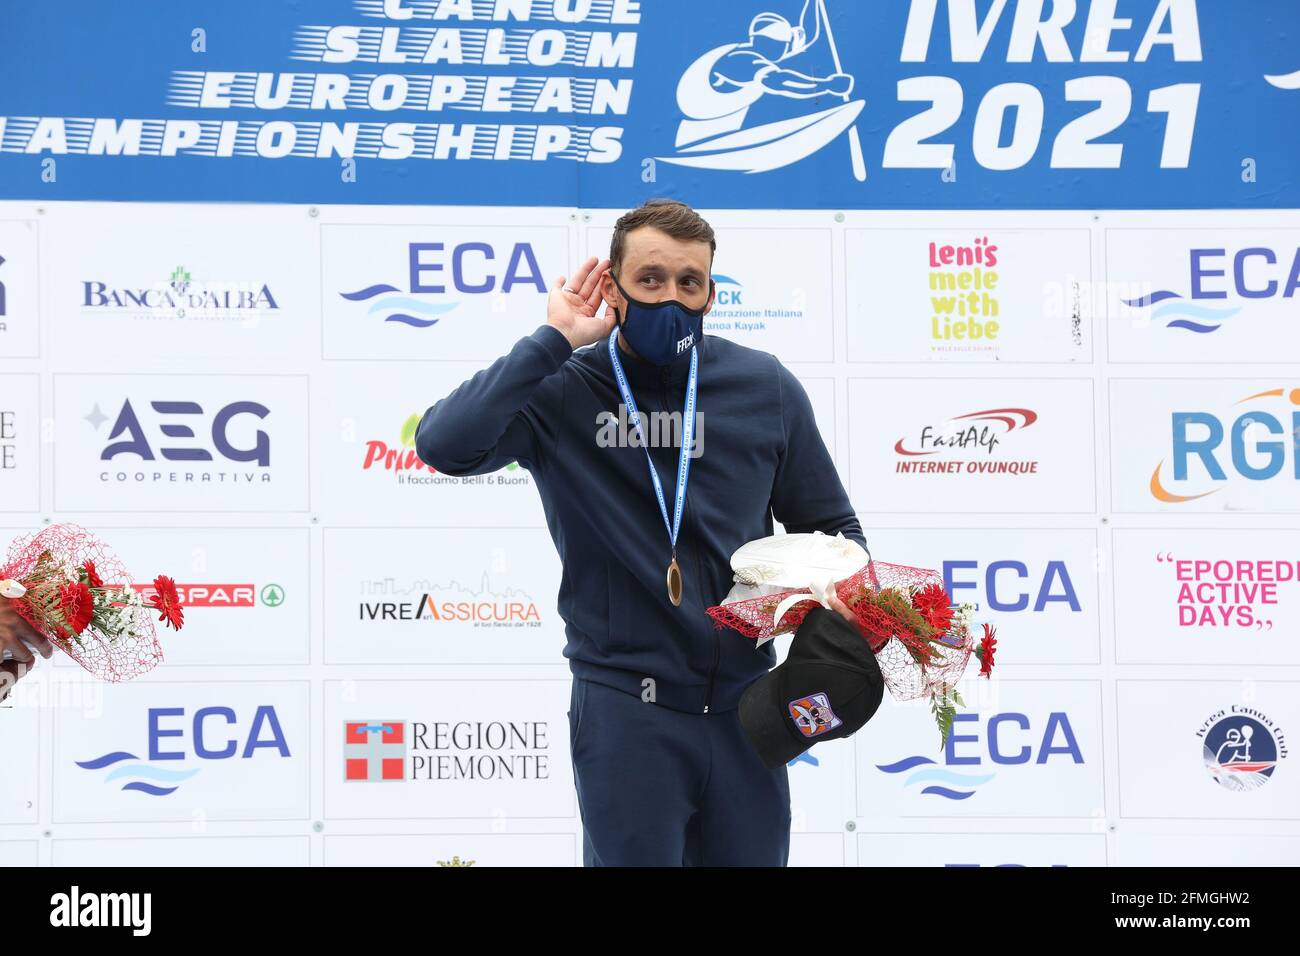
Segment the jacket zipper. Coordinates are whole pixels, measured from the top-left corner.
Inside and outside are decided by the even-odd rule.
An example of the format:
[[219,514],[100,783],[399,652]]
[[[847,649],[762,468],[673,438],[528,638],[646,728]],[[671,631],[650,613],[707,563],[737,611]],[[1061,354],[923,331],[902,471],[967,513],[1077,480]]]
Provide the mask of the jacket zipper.
[[[720,657],[720,641],[716,627],[713,633],[713,656],[709,671],[703,713],[708,714],[711,704],[712,692],[718,664]],[[668,369],[661,369],[661,395],[663,407],[667,410],[671,410],[668,403],[668,385],[669,373]],[[686,518],[686,509],[689,505],[689,500],[684,503],[683,510],[683,523]],[[683,407],[683,417],[686,411]],[[696,575],[698,581],[698,571]]]

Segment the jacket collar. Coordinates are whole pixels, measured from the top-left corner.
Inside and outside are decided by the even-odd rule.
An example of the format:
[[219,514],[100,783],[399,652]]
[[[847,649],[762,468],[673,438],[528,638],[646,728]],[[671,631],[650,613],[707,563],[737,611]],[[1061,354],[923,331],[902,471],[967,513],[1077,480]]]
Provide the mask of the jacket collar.
[[[630,385],[634,390],[638,387],[661,387],[665,384],[684,386],[689,377],[690,363],[690,352],[685,352],[668,365],[659,366],[631,354],[616,343],[620,364]],[[603,366],[608,368],[613,378],[613,372],[609,357],[608,336],[600,342],[599,351],[603,361]],[[696,347],[699,353],[698,365],[702,365],[708,350],[708,335],[704,333]],[[610,336],[620,335],[616,325]]]

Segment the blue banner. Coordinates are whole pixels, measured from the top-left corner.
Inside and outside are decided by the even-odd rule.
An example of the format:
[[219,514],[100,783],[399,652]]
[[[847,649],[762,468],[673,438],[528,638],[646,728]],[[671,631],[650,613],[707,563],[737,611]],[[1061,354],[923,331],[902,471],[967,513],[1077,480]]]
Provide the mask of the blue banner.
[[29,1],[0,8],[0,198],[47,200],[178,200],[627,207],[650,195],[671,195],[705,208],[1300,208],[1300,4],[1273,0],[606,0],[229,0],[220,5]]

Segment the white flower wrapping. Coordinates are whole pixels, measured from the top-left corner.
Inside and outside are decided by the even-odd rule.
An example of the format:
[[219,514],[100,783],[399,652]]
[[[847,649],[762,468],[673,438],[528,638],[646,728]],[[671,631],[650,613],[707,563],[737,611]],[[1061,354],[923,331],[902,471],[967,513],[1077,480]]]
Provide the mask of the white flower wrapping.
[[[839,533],[833,537],[815,530],[811,533],[778,534],[748,542],[733,553],[731,560],[734,584],[722,603],[751,599],[795,588],[804,590],[783,600],[774,612],[774,622],[778,624],[785,613],[798,602],[812,598],[827,609],[832,609],[827,598],[834,583],[852,576],[868,564],[869,554],[861,545]],[[771,637],[758,639],[755,646],[760,646]]]

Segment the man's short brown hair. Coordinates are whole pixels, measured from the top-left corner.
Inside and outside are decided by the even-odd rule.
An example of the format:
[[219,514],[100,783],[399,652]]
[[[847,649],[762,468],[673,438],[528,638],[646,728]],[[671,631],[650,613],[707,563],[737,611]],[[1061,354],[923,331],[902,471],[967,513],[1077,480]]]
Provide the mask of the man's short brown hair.
[[611,271],[620,275],[627,233],[642,226],[653,227],[678,240],[709,242],[710,250],[710,267],[716,250],[715,235],[710,225],[690,206],[677,200],[661,198],[647,200],[643,205],[624,214],[615,224],[609,255]]

